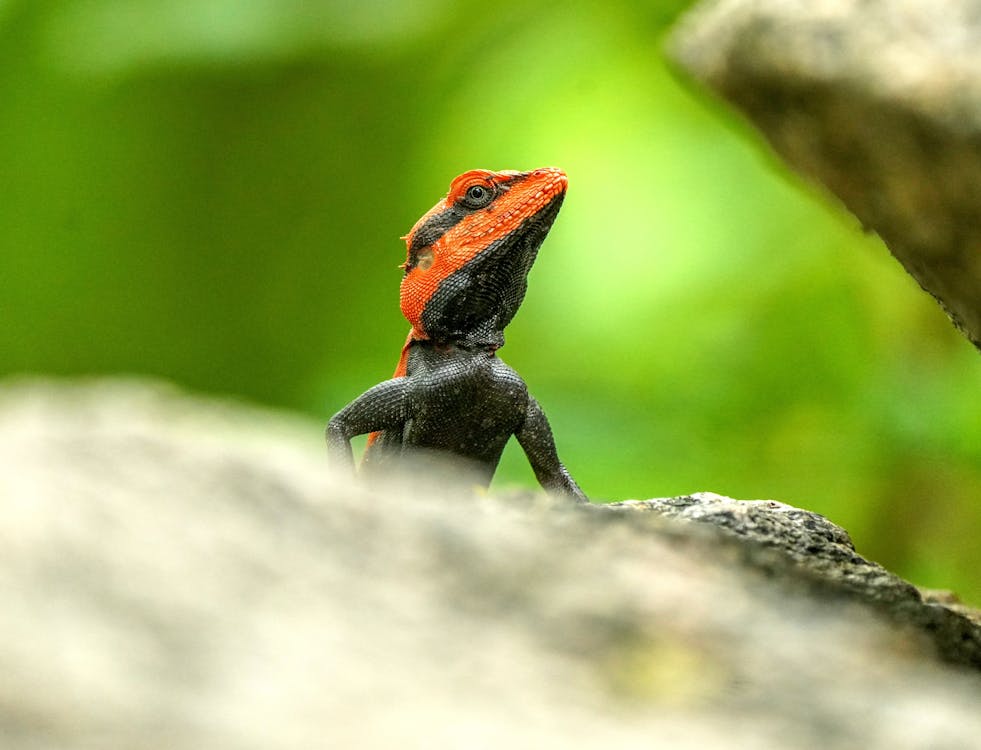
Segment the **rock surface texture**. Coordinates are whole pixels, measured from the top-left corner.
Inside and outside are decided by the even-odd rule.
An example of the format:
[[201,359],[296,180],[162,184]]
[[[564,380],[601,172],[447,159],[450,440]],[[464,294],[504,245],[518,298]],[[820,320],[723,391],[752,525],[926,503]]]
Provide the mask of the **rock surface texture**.
[[[940,604],[925,604],[912,586],[857,555],[844,531],[818,516],[774,502],[740,502],[709,494],[590,508],[556,505],[536,495],[478,497],[457,488],[415,495],[399,487],[368,487],[326,474],[320,425],[141,383],[22,383],[0,386],[0,592],[1,735],[9,748],[188,748],[652,748],[968,748],[981,746],[981,666],[977,661],[978,630],[968,617]],[[961,648],[936,635],[957,620],[964,642]]]
[[981,614],[947,601],[941,592],[922,592],[913,585],[858,554],[846,531],[818,514],[774,501],[740,501],[708,493],[699,493],[692,496],[612,503],[603,508],[649,511],[663,516],[707,523],[744,541],[744,562],[777,577],[788,577],[815,588],[817,593],[843,596],[872,606],[898,627],[917,630],[932,641],[939,658],[981,670]]
[[868,227],[875,230],[910,274],[942,304],[958,327],[981,349],[981,0],[707,0],[690,13],[675,32],[671,53],[680,65],[738,107],[762,130],[776,151],[796,169],[826,185]]

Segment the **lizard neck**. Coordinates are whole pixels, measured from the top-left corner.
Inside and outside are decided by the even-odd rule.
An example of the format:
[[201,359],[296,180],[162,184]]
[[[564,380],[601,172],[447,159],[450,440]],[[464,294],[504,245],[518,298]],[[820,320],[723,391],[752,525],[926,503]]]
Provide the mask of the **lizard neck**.
[[503,347],[505,340],[503,330],[476,330],[453,336],[441,337],[430,337],[414,328],[409,337],[411,343],[433,347],[439,349],[455,348],[470,351],[482,351],[493,352]]

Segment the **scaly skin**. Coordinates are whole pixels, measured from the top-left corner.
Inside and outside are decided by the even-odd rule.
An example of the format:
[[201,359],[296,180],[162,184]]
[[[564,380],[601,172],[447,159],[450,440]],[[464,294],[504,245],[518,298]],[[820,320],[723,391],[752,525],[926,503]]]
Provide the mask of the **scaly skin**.
[[548,491],[587,503],[586,497],[559,460],[547,418],[519,375],[495,355],[504,342],[503,330],[519,309],[527,288],[527,275],[564,199],[568,178],[559,168],[543,168],[529,172],[473,170],[453,179],[447,196],[421,218],[406,237],[407,257],[401,288],[401,310],[412,326],[393,378],[371,388],[332,417],[326,431],[330,462],[353,472],[352,436],[371,433],[362,466],[366,473],[384,473],[396,466],[409,471],[442,471],[449,460],[453,475],[486,486],[493,476],[507,441],[514,435],[522,446],[541,485]]

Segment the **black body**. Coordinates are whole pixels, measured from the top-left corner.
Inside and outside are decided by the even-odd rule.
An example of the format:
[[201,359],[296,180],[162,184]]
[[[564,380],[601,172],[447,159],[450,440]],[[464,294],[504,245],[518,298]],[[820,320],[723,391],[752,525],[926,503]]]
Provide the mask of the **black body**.
[[543,488],[585,503],[587,499],[558,458],[551,430],[544,414],[519,375],[488,348],[466,349],[452,345],[440,346],[428,341],[414,342],[409,353],[407,376],[384,381],[362,395],[333,417],[326,429],[329,453],[354,463],[349,441],[354,435],[384,431],[368,452],[362,468],[369,473],[388,473],[393,468],[411,472],[423,467],[428,473],[437,470],[485,487],[490,482],[506,443],[515,434]]
[[[504,342],[503,330],[517,312],[527,289],[527,275],[563,201],[566,182],[561,170],[546,168],[527,173],[474,171],[460,176],[451,186],[451,194],[418,222],[408,239],[402,293],[412,302],[414,274],[429,272],[422,264],[444,250],[447,234],[456,230],[462,238],[454,248],[472,248],[472,257],[439,280],[419,305],[402,306],[413,327],[396,376],[371,388],[331,418],[326,431],[329,459],[353,471],[352,437],[373,432],[361,466],[368,475],[391,474],[395,466],[403,476],[448,476],[484,486],[489,485],[507,441],[516,435],[543,489],[583,502],[588,500],[559,460],[548,420],[519,375],[495,355]],[[508,230],[489,237],[486,230],[496,222]]]

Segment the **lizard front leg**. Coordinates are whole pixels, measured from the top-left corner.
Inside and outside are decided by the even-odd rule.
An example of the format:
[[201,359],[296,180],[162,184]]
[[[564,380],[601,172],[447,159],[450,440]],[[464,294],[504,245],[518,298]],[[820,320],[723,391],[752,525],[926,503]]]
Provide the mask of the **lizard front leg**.
[[563,494],[580,503],[587,503],[588,499],[563,465],[558,457],[551,429],[545,414],[535,399],[530,396],[523,424],[516,434],[518,441],[528,458],[536,477],[543,488],[550,493]]
[[400,377],[385,381],[368,390],[341,410],[330,419],[326,428],[326,437],[329,466],[354,473],[353,451],[349,440],[355,436],[378,431],[401,430],[407,419],[408,405],[408,378]]

